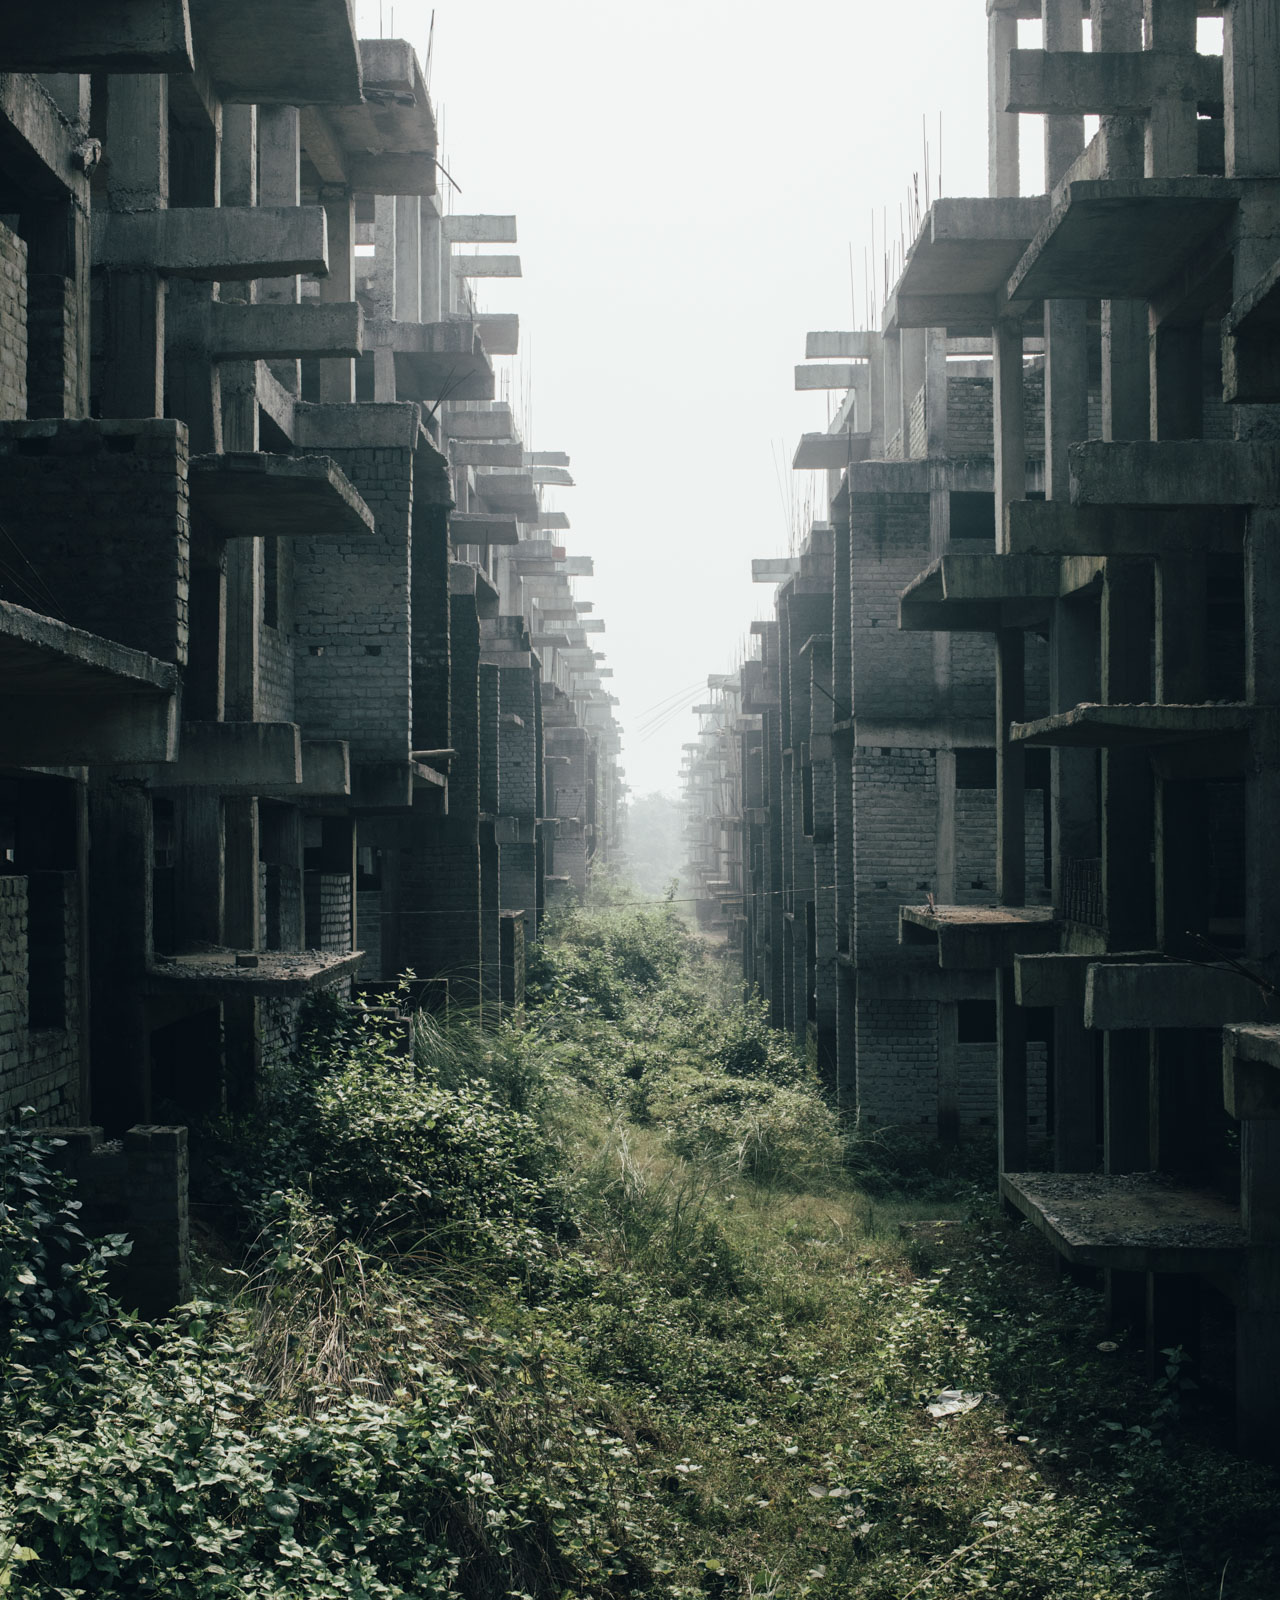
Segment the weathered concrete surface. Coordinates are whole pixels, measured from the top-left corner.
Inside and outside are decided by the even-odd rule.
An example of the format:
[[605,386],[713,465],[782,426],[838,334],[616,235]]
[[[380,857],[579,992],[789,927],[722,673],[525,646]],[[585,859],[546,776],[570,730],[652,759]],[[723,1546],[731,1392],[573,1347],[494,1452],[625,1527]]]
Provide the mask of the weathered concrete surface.
[[[181,994],[221,998],[235,994],[269,997],[301,996],[356,973],[364,956],[364,951],[343,952],[307,951],[294,954],[276,951],[240,952],[225,949],[156,960],[140,988],[148,995]],[[237,965],[237,958],[248,955],[253,965]]]
[[1152,50],[1105,52],[1018,50],[1008,53],[1003,84],[1004,110],[1024,114],[1074,115],[1094,113],[1135,117],[1146,115],[1159,97],[1172,95],[1195,104],[1203,115],[1221,114],[1223,102],[1222,58]]
[[48,7],[6,6],[0,14],[0,59],[10,71],[37,73],[190,73],[193,68],[191,27],[186,0],[59,0],[52,18]]
[[356,357],[365,350],[363,310],[356,302],[327,304],[252,304],[243,302],[209,301],[208,353],[213,359],[227,361],[305,357]]
[[221,794],[245,793],[256,794],[265,789],[290,788],[295,794],[303,777],[300,732],[297,724],[260,722],[187,722],[182,725],[179,756],[175,763],[143,774],[154,788],[202,787]]
[[902,945],[937,940],[939,967],[951,969],[978,969],[1011,966],[1017,955],[1056,949],[1061,935],[1052,908],[1033,906],[925,906],[902,906],[899,911],[899,939]]
[[93,257],[95,266],[110,270],[145,270],[165,276],[224,282],[328,271],[326,219],[323,207],[176,208],[143,212],[95,212],[93,219]]
[[1006,507],[1006,548],[1010,555],[1151,556],[1182,553],[1239,552],[1244,532],[1243,511],[1229,507],[1072,505],[1062,501],[1011,501]]
[[335,463],[326,456],[293,457],[259,452],[233,452],[192,457],[189,470],[192,528],[196,540],[254,537],[354,537],[374,532],[374,517],[360,495]]
[[1082,505],[1095,504],[1223,507],[1280,504],[1280,443],[1262,440],[1245,441],[1193,439],[1105,443],[1092,441],[1075,445],[1070,449],[1071,501]]
[[1112,964],[1102,960],[1090,966],[1085,981],[1085,1026],[1098,1029],[1218,1028],[1229,1022],[1265,1022],[1276,1013],[1274,1003],[1263,985],[1232,968],[1172,961]]
[[308,105],[343,104],[361,99],[361,71],[348,0],[274,0],[267,6],[256,0],[189,0],[197,62],[208,72],[224,101],[267,105]]

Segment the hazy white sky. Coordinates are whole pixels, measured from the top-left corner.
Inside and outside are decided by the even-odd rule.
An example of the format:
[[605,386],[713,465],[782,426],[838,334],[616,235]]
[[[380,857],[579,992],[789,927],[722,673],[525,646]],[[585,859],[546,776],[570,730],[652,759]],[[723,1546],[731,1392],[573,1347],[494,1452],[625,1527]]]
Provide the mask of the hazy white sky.
[[682,711],[645,737],[658,707],[737,663],[753,617],[766,614],[773,590],[750,584],[750,558],[785,553],[809,491],[809,477],[789,465],[800,432],[826,427],[827,397],[792,390],[808,329],[865,325],[864,252],[885,211],[894,243],[912,173],[924,173],[922,118],[928,118],[932,191],[936,194],[940,112],[944,193],[985,194],[985,0],[792,0],[787,6],[744,0],[452,0],[357,0],[361,33],[410,38],[424,58],[434,8],[431,93],[443,126],[443,161],[460,187],[453,210],[517,214],[524,279],[479,284],[484,309],[519,312],[523,355],[509,365],[532,448],[569,451],[577,486],[550,503],[570,513],[569,551],[594,556],[596,577],[576,586],[609,624],[604,640],[624,731],[623,763],[634,792],[675,788],[682,742],[695,736],[696,719]]

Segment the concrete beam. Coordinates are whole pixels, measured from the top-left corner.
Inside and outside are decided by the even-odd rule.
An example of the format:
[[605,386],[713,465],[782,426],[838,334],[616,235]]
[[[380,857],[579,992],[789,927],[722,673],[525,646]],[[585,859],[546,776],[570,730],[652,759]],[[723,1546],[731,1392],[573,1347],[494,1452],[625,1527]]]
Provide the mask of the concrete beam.
[[517,220],[515,216],[488,215],[446,215],[441,220],[444,240],[449,243],[494,243],[513,244],[517,242]]
[[451,265],[454,273],[461,278],[522,278],[521,259],[517,256],[474,255],[476,256],[453,256]]
[[515,314],[503,314],[485,313],[476,316],[475,321],[485,350],[489,356],[516,355],[519,350],[519,317]]
[[507,402],[499,402],[477,411],[458,411],[451,409],[445,413],[444,430],[447,437],[457,439],[507,440],[517,438],[512,411]]
[[865,331],[813,331],[806,334],[806,359],[868,360],[878,353],[879,337],[876,333]]
[[1274,1013],[1267,987],[1233,968],[1169,961],[1153,963],[1110,963],[1101,959],[1090,966],[1086,975],[1084,1015],[1085,1027],[1103,1030],[1217,1028],[1231,1022],[1267,1022]]
[[286,785],[279,791],[283,797],[291,799],[318,798],[344,798],[351,794],[351,774],[348,742],[344,740],[313,740],[303,739],[301,743],[302,778],[300,786]]
[[516,545],[520,543],[518,520],[513,516],[505,516],[482,513],[460,513],[455,511],[449,514],[449,524],[453,545]]
[[1027,722],[1014,722],[1010,739],[1027,745],[1066,748],[1149,748],[1195,741],[1210,741],[1229,736],[1262,732],[1266,719],[1265,710],[1240,704],[1225,703],[1205,705],[1120,705],[1082,704],[1064,712]]
[[364,325],[362,309],[357,302],[324,304],[316,303],[295,304],[216,301],[206,303],[210,316],[208,353],[213,360],[233,361],[313,356],[338,358],[359,356],[364,351]]
[[234,281],[328,271],[326,221],[323,207],[237,208],[226,207],[178,208],[133,213],[96,211],[93,216],[93,260],[95,267],[151,272],[199,281]]
[[556,466],[544,466],[536,465],[531,468],[532,481],[536,484],[565,487],[574,487],[574,480],[567,468]]
[[495,466],[518,468],[524,464],[525,456],[522,445],[516,440],[480,440],[454,439],[450,441],[448,452],[450,460],[456,465]]
[[256,794],[263,790],[286,788],[296,793],[302,781],[301,739],[298,725],[290,723],[242,722],[186,722],[181,727],[179,756],[175,763],[148,770],[146,780],[155,788],[202,787],[223,794],[243,793]]
[[778,583],[785,582],[799,571],[799,557],[787,557],[785,558],[771,558],[753,559],[751,565],[752,583]]
[[1190,89],[1203,115],[1221,115],[1223,107],[1222,57],[1192,56],[1153,50],[1110,52],[1015,50],[1008,56],[1004,84],[1005,111],[1022,114],[1147,116],[1158,98],[1169,96],[1185,99]]
[[1214,552],[1238,553],[1242,547],[1245,514],[1242,508],[1219,507],[1074,505],[1061,501],[1014,501],[1006,506],[1006,548],[1011,555],[1128,556],[1152,556]]
[[361,96],[361,68],[348,0],[275,0],[268,6],[257,0],[189,0],[198,67],[205,69],[224,101],[262,105],[306,105],[359,103]]
[[797,365],[794,370],[794,384],[796,392],[845,390],[855,386],[862,370],[849,363],[838,363],[813,366]]
[[194,71],[190,17],[185,0],[54,0],[42,7],[7,6],[0,10],[0,59],[6,72],[61,73],[180,74]]
[[835,433],[805,433],[793,454],[793,470],[823,470],[840,471],[853,463],[869,459],[871,437],[870,433],[839,432]]
[[1280,441],[1180,440],[1113,442],[1092,441],[1073,446],[1069,453],[1072,502],[1083,505],[1242,506],[1280,504]]

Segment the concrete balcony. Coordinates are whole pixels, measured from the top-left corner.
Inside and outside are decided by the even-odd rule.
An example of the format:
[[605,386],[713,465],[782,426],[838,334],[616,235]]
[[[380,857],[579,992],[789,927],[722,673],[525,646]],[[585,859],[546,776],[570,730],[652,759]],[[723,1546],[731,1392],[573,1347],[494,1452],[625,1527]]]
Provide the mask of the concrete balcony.
[[1043,196],[941,199],[934,203],[925,219],[886,309],[886,329],[944,327],[952,337],[989,337],[1003,300],[1006,283],[1049,213],[1049,197]]
[[[423,74],[411,45],[405,40],[359,40],[360,71],[364,89],[329,105],[322,96],[301,97],[301,131],[305,159],[304,179],[314,173],[318,181],[376,195],[433,195],[436,191],[437,130]],[[297,40],[307,41],[307,22],[292,21]],[[318,53],[311,59],[324,61]]]
[[266,998],[300,997],[343,978],[354,976],[364,957],[364,951],[341,952],[309,951],[294,953],[273,951],[253,952],[223,949],[154,960],[140,986],[142,994],[151,997],[174,996],[223,1000],[239,995]]
[[342,471],[326,456],[287,456],[256,452],[235,452],[192,457],[189,472],[192,531],[196,541],[251,537],[299,537],[360,538],[374,533],[374,516]]
[[176,749],[178,672],[176,666],[0,599],[0,757],[8,764],[23,766],[121,765],[172,761]]
[[928,905],[899,907],[899,943],[904,946],[935,944],[940,968],[978,970],[1013,966],[1016,956],[1058,950],[1062,932],[1051,907],[949,906]]
[[481,341],[477,324],[469,319],[434,323],[402,322],[374,316],[366,321],[365,350],[390,349],[394,354],[397,398],[434,404],[443,401],[480,401],[492,399],[494,392],[494,375],[491,361]]

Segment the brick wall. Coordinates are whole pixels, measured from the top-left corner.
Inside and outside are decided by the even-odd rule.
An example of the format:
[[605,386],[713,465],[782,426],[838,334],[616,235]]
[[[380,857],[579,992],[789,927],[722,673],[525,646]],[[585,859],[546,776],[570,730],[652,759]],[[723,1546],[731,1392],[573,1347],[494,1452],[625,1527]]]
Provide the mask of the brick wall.
[[901,955],[898,939],[898,910],[901,905],[919,903],[927,889],[935,889],[937,865],[937,800],[935,752],[927,749],[858,747],[854,752],[853,775],[854,813],[853,825],[854,899],[853,953],[858,964]]
[[29,879],[24,876],[0,876],[0,1116],[10,1116],[23,1106],[31,1106],[42,1119],[74,1122],[81,1113],[80,1096],[81,973],[80,968],[80,896],[75,873],[41,873],[46,885],[46,920],[39,933],[47,948],[58,936],[57,922],[61,921],[62,970],[62,1021],[59,1026],[29,1027],[29,942],[33,936],[29,899]]
[[856,716],[882,718],[929,716],[934,708],[934,646],[931,634],[903,632],[898,629],[898,594],[930,562],[929,497],[920,493],[855,497],[851,551],[851,644],[853,664],[853,709]]
[[27,256],[26,243],[0,222],[0,422],[18,419],[27,416],[27,363],[28,315]]
[[351,949],[351,880],[348,876],[307,870],[303,878],[304,890],[306,942],[308,948],[332,951],[347,951]]
[[937,1113],[937,1006],[931,1001],[866,993],[866,984],[860,984],[856,1004],[857,1110],[860,1122],[906,1126],[934,1125]]
[[296,714],[307,736],[348,739],[353,763],[406,761],[410,744],[411,722],[410,611],[410,542],[413,460],[409,448],[326,449],[374,512],[375,534],[350,540],[297,540],[293,581]]
[[953,457],[991,456],[993,451],[993,391],[991,377],[948,377],[948,426],[947,443],[948,455]]
[[[186,428],[181,422],[163,419],[143,421],[51,420],[0,424],[0,496],[6,528],[69,623],[171,662],[186,664],[188,643],[189,536]],[[27,604],[31,601],[0,583],[0,595]]]
[[266,721],[295,721],[295,655],[293,642],[295,615],[293,540],[285,538],[263,542],[265,562],[275,564],[275,624],[262,617],[259,634],[259,718]]

